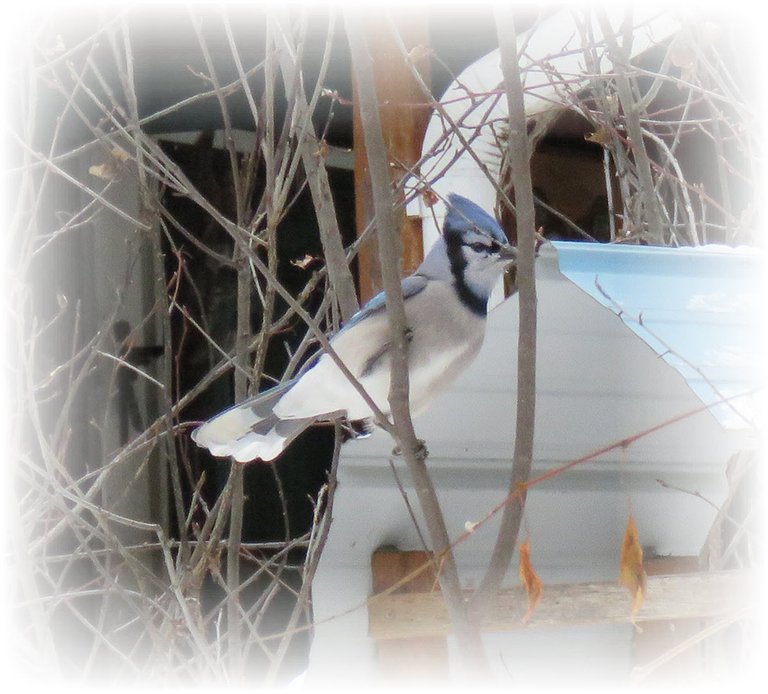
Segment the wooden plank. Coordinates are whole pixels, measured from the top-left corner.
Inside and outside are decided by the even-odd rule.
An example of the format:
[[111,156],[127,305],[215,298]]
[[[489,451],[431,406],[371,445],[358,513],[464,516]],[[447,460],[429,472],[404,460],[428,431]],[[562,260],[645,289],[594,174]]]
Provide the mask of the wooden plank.
[[[383,134],[389,155],[393,182],[397,183],[419,161],[424,136],[431,113],[431,109],[391,33],[389,23],[393,21],[406,48],[424,55],[415,62],[422,78],[428,85],[430,81],[430,62],[426,51],[420,49],[429,45],[428,8],[418,5],[410,6],[406,12],[393,11],[388,7],[371,4],[366,11],[367,37],[372,58]],[[355,165],[355,205],[356,225],[358,236],[364,231],[373,217],[373,209],[366,153],[358,107],[353,106],[353,134]],[[372,238],[361,246],[358,255],[358,272],[361,303],[382,290],[376,240]],[[407,217],[403,211],[399,220],[403,247],[402,272],[406,276],[416,269],[423,257],[423,243],[420,217]],[[353,79],[353,103],[358,102]]]
[[[726,571],[649,577],[646,599],[635,621],[722,617],[753,606],[756,598],[754,574],[748,571]],[[584,624],[626,623],[630,621],[630,598],[625,588],[615,582],[545,586],[540,602],[528,623],[528,627],[561,626]],[[370,636],[378,639],[449,633],[451,625],[441,595],[434,593],[371,597],[368,607]],[[484,631],[504,631],[524,627],[520,620],[526,611],[527,599],[522,587],[502,590],[482,627]]]
[[[449,672],[447,643],[445,635],[428,634],[398,638],[382,638],[377,640],[377,658],[383,681],[391,683],[408,682],[412,684],[418,681],[438,682],[446,678]],[[371,557],[373,591],[377,593],[399,584],[402,580],[431,560],[429,553],[422,551],[400,551],[393,548],[376,550]],[[394,594],[400,595],[415,594],[426,594],[432,591],[440,591],[435,571],[430,566],[396,589]]]
[[[374,593],[383,592],[398,583],[404,578],[431,561],[430,554],[424,551],[418,551],[412,550],[404,551],[387,547],[376,550],[371,557],[372,585]],[[429,567],[416,575],[410,580],[397,588],[392,594],[439,592],[439,583],[433,568]]]
[[[632,662],[635,667],[642,668],[702,631],[706,626],[707,620],[697,616],[696,618],[655,620],[644,624],[641,631],[634,631],[632,641]],[[692,673],[701,671],[703,661],[705,642],[701,642],[687,649],[658,668],[643,681],[648,684],[669,682],[671,678],[678,678],[683,683]],[[644,562],[644,567],[648,576],[691,573],[701,570],[701,565],[697,556],[664,556],[648,558]]]

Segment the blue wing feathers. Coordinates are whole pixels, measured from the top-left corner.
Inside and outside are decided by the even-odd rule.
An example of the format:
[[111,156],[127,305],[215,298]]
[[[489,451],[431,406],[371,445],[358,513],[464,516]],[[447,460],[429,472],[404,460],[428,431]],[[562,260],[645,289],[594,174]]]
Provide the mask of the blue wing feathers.
[[[340,332],[342,332],[361,322],[367,318],[377,313],[384,311],[386,307],[385,293],[381,292],[369,300],[364,306],[347,321]],[[404,300],[406,300],[421,292],[425,287],[428,281],[426,277],[419,275],[412,275],[400,281]]]

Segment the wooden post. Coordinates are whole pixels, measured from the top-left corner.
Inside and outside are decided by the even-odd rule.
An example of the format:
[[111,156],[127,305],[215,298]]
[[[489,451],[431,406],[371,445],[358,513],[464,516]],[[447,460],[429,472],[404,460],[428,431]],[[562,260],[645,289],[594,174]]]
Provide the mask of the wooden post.
[[[372,56],[383,134],[389,155],[392,180],[397,183],[418,161],[431,110],[393,36],[387,8],[371,3],[366,12],[367,39]],[[361,235],[373,218],[373,209],[366,151],[355,90],[353,94],[353,137],[355,161],[355,209],[357,234]],[[420,4],[415,4],[405,12],[392,14],[393,23],[408,50],[417,49],[414,53],[423,56],[415,61],[423,81],[430,83],[430,66],[427,51],[416,47],[425,47],[429,44],[428,9]],[[421,219],[417,217],[408,217],[402,209],[400,220],[403,254],[401,271],[403,275],[410,274],[423,259],[423,249]],[[378,261],[378,251],[375,238],[361,246],[358,257],[358,273],[361,304],[382,289]]]
[[[643,623],[642,630],[634,633],[632,648],[633,665],[641,668],[703,629],[707,624],[707,620],[704,616],[678,619],[660,619]],[[650,684],[654,682],[665,683],[672,681],[687,682],[703,669],[702,650],[703,644],[699,643],[679,654],[674,658],[657,669],[645,681]],[[698,557],[688,556],[653,557],[643,562],[647,576],[686,574],[696,572],[700,570]]]
[[[378,659],[383,681],[414,683],[418,681],[432,683],[447,679],[448,673],[448,654],[446,637],[442,635],[377,639]],[[376,550],[371,558],[373,594],[378,594],[393,586],[431,560],[430,554],[423,551],[400,551],[393,548]],[[392,594],[422,594],[436,591],[439,596],[439,582],[431,566],[396,590]]]

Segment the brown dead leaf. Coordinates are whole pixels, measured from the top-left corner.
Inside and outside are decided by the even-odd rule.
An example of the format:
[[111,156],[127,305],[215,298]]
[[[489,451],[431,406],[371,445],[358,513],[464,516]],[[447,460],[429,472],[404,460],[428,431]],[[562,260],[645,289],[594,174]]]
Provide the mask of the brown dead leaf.
[[638,530],[633,515],[629,514],[621,549],[619,582],[628,589],[632,598],[632,605],[630,615],[633,624],[637,614],[643,603],[645,597],[647,581],[647,576],[643,566],[643,551],[640,543]]
[[528,623],[543,593],[543,583],[534,570],[530,560],[530,544],[527,538],[519,547],[519,574],[520,580],[528,596],[528,608],[522,619],[523,624]]
[[426,206],[431,208],[439,201],[439,197],[431,188],[425,187],[421,189],[420,194]]
[[330,152],[330,148],[328,144],[325,140],[321,140],[318,144],[318,148],[314,156],[320,159],[327,159]]
[[110,160],[101,164],[89,167],[88,172],[91,175],[104,180],[111,180],[115,178],[117,174],[116,168]]
[[291,265],[300,269],[305,270],[309,267],[315,259],[315,257],[306,253],[304,257],[290,260]]
[[116,146],[111,150],[109,158],[101,164],[96,165],[89,167],[88,172],[92,175],[105,180],[112,180],[118,177],[119,169],[119,163],[124,163],[132,157],[123,149]]
[[611,143],[612,139],[611,131],[606,126],[602,126],[594,132],[584,135],[584,140],[591,142],[596,143],[602,146],[607,146]]

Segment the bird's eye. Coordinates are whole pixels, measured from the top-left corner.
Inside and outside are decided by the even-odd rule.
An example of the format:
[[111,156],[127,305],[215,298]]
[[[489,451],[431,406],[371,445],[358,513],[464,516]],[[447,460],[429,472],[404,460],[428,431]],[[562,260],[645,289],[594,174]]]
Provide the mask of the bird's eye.
[[485,244],[480,242],[477,242],[470,244],[470,248],[474,251],[478,253],[483,253],[483,252],[487,253],[489,251],[489,247]]

